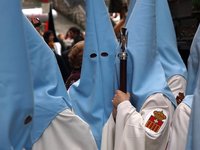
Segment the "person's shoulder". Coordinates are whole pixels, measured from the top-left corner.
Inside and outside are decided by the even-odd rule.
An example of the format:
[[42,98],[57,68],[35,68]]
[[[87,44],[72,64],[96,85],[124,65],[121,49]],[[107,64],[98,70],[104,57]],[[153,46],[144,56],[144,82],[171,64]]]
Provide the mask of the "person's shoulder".
[[191,112],[191,108],[186,104],[182,102],[177,106],[177,107],[175,111],[181,113],[179,114],[183,114],[183,113],[187,115],[188,116],[190,116]]
[[146,100],[141,109],[141,110],[144,109],[154,109],[161,108],[166,110],[167,111],[172,113],[174,111],[174,107],[173,105],[167,97],[162,93],[157,93],[150,95]]
[[166,100],[168,100],[166,96],[162,93],[155,93],[151,95],[147,98],[146,102],[149,102],[147,101],[152,102],[157,101],[155,102],[160,103],[164,102],[165,104]]

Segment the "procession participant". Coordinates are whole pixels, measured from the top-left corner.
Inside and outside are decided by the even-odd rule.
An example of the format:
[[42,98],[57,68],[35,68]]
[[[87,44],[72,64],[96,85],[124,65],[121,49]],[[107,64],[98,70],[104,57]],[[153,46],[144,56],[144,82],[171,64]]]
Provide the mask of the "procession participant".
[[200,146],[199,141],[199,132],[198,132],[200,124],[199,121],[199,110],[200,102],[199,104],[200,100],[199,102],[200,94],[200,78],[198,78],[197,83],[197,84],[194,94],[193,102],[192,107],[192,111],[191,113],[189,126],[187,140],[186,150],[198,150]]
[[169,142],[168,147],[169,150],[180,149],[185,149],[186,147],[188,130],[190,117],[191,113],[193,97],[195,90],[196,87],[198,87],[199,74],[200,68],[200,62],[199,58],[200,54],[200,47],[199,43],[200,39],[200,26],[199,26],[193,39],[193,41],[190,50],[190,54],[188,60],[188,74],[186,90],[186,96],[184,100],[179,105],[176,109],[173,118],[174,118],[172,122],[171,129],[170,138]]
[[27,51],[30,65],[31,74],[33,82],[34,106],[33,125],[32,127],[30,140],[26,143],[26,149],[39,150],[48,150],[71,149],[78,149],[97,150],[97,147],[95,141],[88,124],[75,114],[72,110],[71,102],[66,91],[66,89],[53,52],[49,48],[48,46],[26,17],[24,15],[23,20],[24,29],[23,33],[26,39]]
[[115,150],[119,150],[124,149],[129,150],[165,150],[169,136],[169,128],[171,123],[174,110],[174,106],[176,106],[176,101],[167,84],[164,70],[163,70],[156,48],[156,0],[137,0],[127,23],[126,26],[128,34],[127,49],[128,54],[127,65],[127,91],[130,93],[125,93],[121,91],[117,90],[113,100],[114,108],[117,110],[116,117],[114,111],[105,126],[104,125],[102,144],[102,150],[107,149],[110,147]]
[[102,129],[109,116],[112,111],[112,98],[114,94],[115,88],[115,63],[116,49],[118,45],[116,37],[111,23],[109,14],[106,6],[104,0],[86,0],[86,27],[85,44],[83,54],[83,60],[82,64],[80,80],[71,85],[68,91],[70,96],[75,113],[81,117],[85,121],[89,124],[91,128],[97,144],[99,149],[101,144]]
[[[157,48],[162,66],[165,72],[166,79],[168,83],[169,87],[174,95],[177,99],[177,103],[179,104],[183,99],[184,98],[186,85],[187,71],[186,67],[178,51],[175,32],[173,23],[169,7],[167,0],[161,0],[156,3],[156,22]],[[127,19],[126,21],[128,21],[130,15],[135,5],[135,0],[131,0],[130,3]],[[167,32],[162,32],[165,31]]]

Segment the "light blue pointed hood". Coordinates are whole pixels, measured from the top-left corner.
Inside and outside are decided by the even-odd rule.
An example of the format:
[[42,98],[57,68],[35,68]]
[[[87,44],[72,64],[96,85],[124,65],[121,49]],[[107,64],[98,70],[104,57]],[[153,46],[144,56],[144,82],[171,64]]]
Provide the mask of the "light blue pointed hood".
[[[200,135],[198,131],[199,130],[200,122],[199,116],[200,112],[200,81],[200,75],[198,72],[198,77],[196,83],[197,81],[196,87],[194,91],[194,95],[193,100],[192,109],[190,117],[190,122],[188,132],[187,143],[186,150],[199,150],[200,145],[199,138],[200,140]],[[199,64],[198,71],[200,70],[200,66]]]
[[199,132],[196,132],[199,130],[200,122],[199,116],[200,112],[200,72],[200,65],[199,61],[200,57],[200,24],[199,26],[194,37],[191,47],[191,52],[188,61],[188,85],[186,93],[187,92],[191,92],[194,96],[192,100],[192,104],[193,102],[191,109],[192,109],[190,117],[189,131],[188,132],[187,143],[186,150],[198,150],[200,146],[199,139],[200,137]]
[[0,54],[0,106],[1,106],[0,113],[0,149],[2,150],[13,149],[18,150],[23,148],[28,137],[29,136],[32,122],[28,123],[25,119],[29,116],[32,116],[33,112],[33,98],[32,85],[26,46],[24,33],[23,31],[23,27],[21,7],[21,1],[17,0],[13,1],[9,0],[0,0],[0,11],[1,17],[0,30],[1,36],[0,43],[1,47]]
[[33,77],[34,99],[34,115],[33,119],[32,140],[32,144],[36,142],[40,137],[44,131],[55,117],[61,112],[68,108],[71,108],[71,106],[67,92],[63,82],[61,74],[54,54],[39,34],[33,27],[29,20],[25,16],[23,19],[25,36],[28,49],[28,54],[30,61],[31,72]]
[[199,132],[196,132],[199,130],[200,122],[199,116],[200,112],[200,69],[200,65],[199,61],[200,57],[200,23],[193,39],[192,44],[190,50],[190,54],[188,60],[188,79],[186,89],[186,94],[190,95],[194,95],[193,98],[190,99],[190,102],[194,103],[189,107],[192,109],[190,117],[190,122],[188,132],[187,141],[186,150],[198,150],[200,146],[199,141],[200,135],[199,137]]
[[192,110],[190,117],[189,131],[188,132],[187,143],[186,150],[199,150],[200,145],[199,138],[200,140],[200,135],[198,131],[199,130],[200,122],[199,116],[200,112],[199,108],[200,106],[200,78],[198,78],[197,85],[195,89],[194,95],[193,99]]
[[197,81],[199,77],[200,71],[199,67],[200,67],[200,35],[200,25],[199,25],[192,42],[190,50],[190,54],[188,60],[188,74],[187,81],[186,92],[186,96],[190,96],[192,98],[186,98],[182,101],[186,104],[191,108],[192,106],[193,96],[195,88],[197,85]]
[[138,111],[139,111],[146,100],[150,95],[157,93],[162,93],[169,98],[170,101],[175,105],[176,105],[175,99],[167,85],[165,77],[164,71],[160,62],[156,48],[156,20],[155,7],[157,0],[137,0],[127,23],[126,26],[128,33],[128,42],[127,46],[128,56],[128,75],[127,79],[128,85],[127,89],[132,95],[132,99],[131,101]]
[[190,50],[190,54],[188,60],[188,74],[186,90],[186,95],[191,95],[195,92],[194,91],[195,88],[197,84],[196,80],[197,82],[198,75],[200,71],[198,68],[199,68],[200,64],[200,25],[199,25],[192,42]]
[[100,149],[102,129],[110,114],[112,110],[112,99],[114,95],[115,90],[114,86],[115,82],[115,65],[116,47],[118,46],[117,41],[110,19],[107,8],[105,4],[104,0],[86,0],[86,31],[85,44],[83,58],[82,68],[81,72],[80,83],[76,86],[74,83],[69,89],[69,95],[72,100],[73,108],[76,114],[77,114],[90,125],[94,136],[98,146]]
[[178,51],[176,38],[175,31],[171,15],[167,0],[157,0],[156,3],[156,18],[157,46],[158,51],[160,55],[160,60],[165,72],[165,74],[167,81],[172,77],[175,75],[180,75],[184,77],[186,80],[187,76],[187,70],[185,65]]

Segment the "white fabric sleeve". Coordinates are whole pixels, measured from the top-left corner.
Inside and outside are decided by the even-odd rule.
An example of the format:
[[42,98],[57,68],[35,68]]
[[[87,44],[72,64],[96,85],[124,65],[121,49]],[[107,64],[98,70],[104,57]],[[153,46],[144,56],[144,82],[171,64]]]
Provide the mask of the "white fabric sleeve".
[[167,150],[185,150],[186,145],[187,141],[187,135],[188,131],[189,121],[191,110],[185,103],[180,103],[176,109],[174,115],[173,114],[173,119],[170,131],[170,137],[168,145]]
[[137,112],[135,108],[131,104],[128,100],[119,104],[117,110],[116,122],[115,135],[115,143],[114,150],[120,150],[124,149],[129,150],[165,150],[169,136],[169,127],[172,119],[172,115],[174,111],[174,107],[168,99],[160,93],[158,93],[149,97],[144,104],[140,112]]
[[90,129],[87,123],[86,123],[79,117],[73,113],[70,109],[67,109],[62,112],[53,120],[49,126],[44,132],[37,142],[33,145],[32,150],[83,150],[97,150],[97,147],[94,138]]
[[177,95],[178,97],[179,92],[183,93],[185,96],[186,84],[187,83],[185,78],[184,77],[179,75],[174,75],[176,76],[172,76],[168,81],[168,85],[176,99]]
[[111,114],[108,120],[105,124],[102,131],[102,139],[101,146],[101,150],[113,150],[114,148],[115,132],[115,122],[113,118],[112,113]]

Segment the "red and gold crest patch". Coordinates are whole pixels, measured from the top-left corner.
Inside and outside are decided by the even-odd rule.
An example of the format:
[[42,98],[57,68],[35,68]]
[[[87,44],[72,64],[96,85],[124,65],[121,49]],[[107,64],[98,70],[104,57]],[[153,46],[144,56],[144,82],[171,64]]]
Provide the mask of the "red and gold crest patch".
[[151,115],[145,125],[147,128],[157,133],[163,124],[163,120],[167,119],[166,118],[166,117],[163,112],[164,111],[155,111],[154,110],[153,115]]

